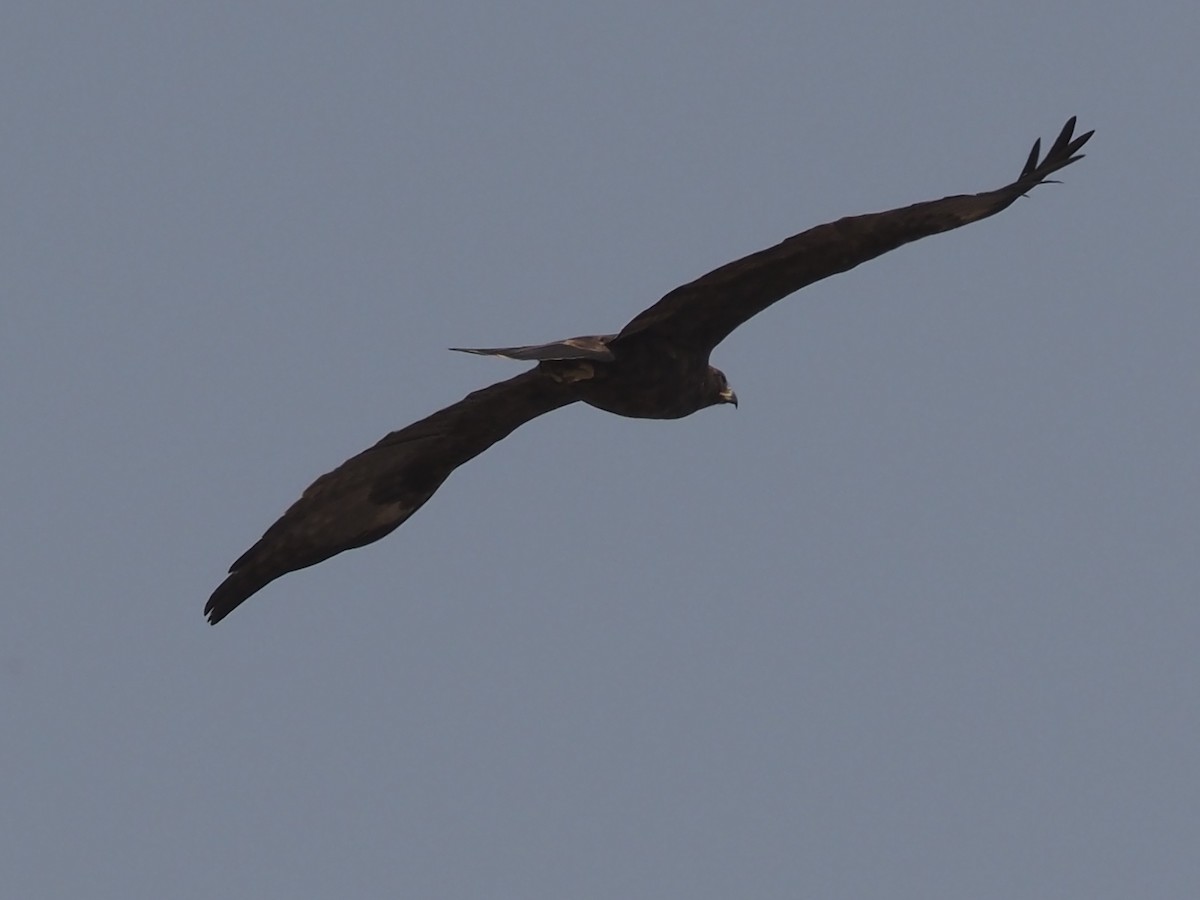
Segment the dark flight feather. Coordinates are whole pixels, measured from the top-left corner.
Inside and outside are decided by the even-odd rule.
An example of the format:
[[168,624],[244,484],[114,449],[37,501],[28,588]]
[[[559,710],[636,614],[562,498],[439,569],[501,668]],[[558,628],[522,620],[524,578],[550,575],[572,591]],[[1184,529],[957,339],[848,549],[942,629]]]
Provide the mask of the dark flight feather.
[[314,482],[294,505],[235,563],[204,609],[213,625],[255,592],[283,574],[318,563],[340,552],[378,540],[398,527],[426,502],[454,470],[535,417],[578,400],[621,415],[651,418],[678,418],[712,405],[737,402],[723,374],[708,363],[709,352],[737,327],[778,300],[811,283],[849,269],[907,243],[994,215],[1083,155],[1078,153],[1094,132],[1074,137],[1075,118],[1070,119],[1042,159],[1038,140],[1016,180],[994,191],[946,197],[884,212],[849,217],[804,231],[774,246],[728,264],[674,290],[630,321],[618,335],[583,336],[539,345],[468,349],[464,352],[538,362],[535,369],[470,394],[461,401],[393,433]]
[[1070,118],[1043,161],[1038,162],[1038,141],[1017,180],[999,189],[971,195],[956,195],[883,212],[849,217],[809,229],[778,244],[718,268],[674,290],[629,322],[618,335],[615,344],[637,335],[654,337],[700,351],[710,351],[736,328],[777,301],[814,282],[845,271],[907,243],[996,215],[1056,171],[1083,157],[1075,153],[1090,139],[1092,130],[1072,140],[1075,117]]
[[567,385],[545,378],[534,370],[469,394],[465,399],[387,436],[316,480],[255,545],[234,562],[229,575],[208,600],[204,613],[214,625],[252,594],[279,576],[320,562],[340,552],[374,542],[397,528],[428,500],[454,469],[476,456],[526,422],[578,399]]

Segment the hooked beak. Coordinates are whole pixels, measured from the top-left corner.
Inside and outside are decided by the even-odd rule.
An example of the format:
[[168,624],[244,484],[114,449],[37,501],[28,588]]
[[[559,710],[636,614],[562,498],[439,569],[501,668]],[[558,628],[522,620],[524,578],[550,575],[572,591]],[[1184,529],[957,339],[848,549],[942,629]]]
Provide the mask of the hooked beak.
[[738,399],[736,393],[731,388],[727,386],[718,395],[722,403],[731,404],[738,408]]

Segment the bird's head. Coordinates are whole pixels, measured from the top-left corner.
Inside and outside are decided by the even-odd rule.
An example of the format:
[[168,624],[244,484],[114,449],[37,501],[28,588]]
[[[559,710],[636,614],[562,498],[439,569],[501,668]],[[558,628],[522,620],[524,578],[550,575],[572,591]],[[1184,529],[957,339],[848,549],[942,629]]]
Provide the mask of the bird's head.
[[737,409],[738,401],[736,393],[731,389],[724,373],[715,367],[709,366],[708,373],[708,382],[709,394],[711,398],[710,405],[725,404],[733,404]]

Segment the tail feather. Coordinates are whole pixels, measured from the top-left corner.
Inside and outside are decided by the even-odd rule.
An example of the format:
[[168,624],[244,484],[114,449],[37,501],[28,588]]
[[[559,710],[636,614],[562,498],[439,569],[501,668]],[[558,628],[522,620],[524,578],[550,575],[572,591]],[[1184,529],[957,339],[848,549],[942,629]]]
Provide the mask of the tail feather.
[[479,355],[498,356],[511,359],[525,361],[586,359],[610,361],[614,358],[607,345],[616,335],[602,335],[577,337],[544,344],[497,348],[450,348],[451,350]]

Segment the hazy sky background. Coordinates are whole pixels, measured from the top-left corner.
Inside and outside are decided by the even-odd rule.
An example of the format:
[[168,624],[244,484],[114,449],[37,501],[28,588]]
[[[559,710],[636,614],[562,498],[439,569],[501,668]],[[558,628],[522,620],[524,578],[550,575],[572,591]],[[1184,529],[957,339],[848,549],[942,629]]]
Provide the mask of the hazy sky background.
[[[1173,898],[1200,896],[1200,553],[1200,307],[1197,290],[1200,7],[1193,3],[535,3],[9,3],[0,11],[0,471],[4,623],[0,633],[0,866],[6,897],[134,898]],[[1070,114],[1097,131],[1085,160],[996,219],[911,246],[785,301],[738,331],[714,353],[742,402],[669,423],[622,420],[579,405],[537,420],[456,473],[426,507],[389,540],[277,581],[215,629],[200,614],[225,569],[315,477],[389,432],[521,367],[447,353],[444,347],[525,343],[615,329],[675,285],[821,221],[1005,183],[1017,174],[1034,137],[1052,138]]]

